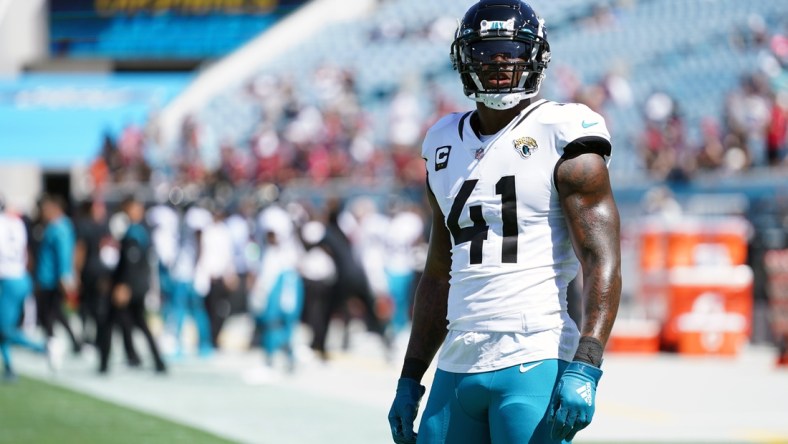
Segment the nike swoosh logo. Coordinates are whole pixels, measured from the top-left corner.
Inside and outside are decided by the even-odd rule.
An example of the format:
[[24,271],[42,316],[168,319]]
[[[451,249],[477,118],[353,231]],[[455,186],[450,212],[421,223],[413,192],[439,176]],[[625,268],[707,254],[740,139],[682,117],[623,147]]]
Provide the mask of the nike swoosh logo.
[[588,128],[596,125],[600,122],[596,122],[588,123],[586,121],[582,121],[581,124],[583,128]]
[[520,373],[524,373],[542,364],[542,362],[538,362],[533,364],[528,365],[524,364],[521,364],[519,369]]

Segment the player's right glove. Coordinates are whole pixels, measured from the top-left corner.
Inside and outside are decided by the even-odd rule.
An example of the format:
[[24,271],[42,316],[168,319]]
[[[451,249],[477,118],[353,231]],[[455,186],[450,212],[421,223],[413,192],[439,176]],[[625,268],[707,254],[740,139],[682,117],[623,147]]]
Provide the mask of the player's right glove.
[[417,435],[412,428],[418,412],[420,401],[425,392],[426,388],[414,379],[408,378],[399,378],[397,385],[396,395],[391,407],[388,417],[391,429],[393,439],[396,444],[415,444]]

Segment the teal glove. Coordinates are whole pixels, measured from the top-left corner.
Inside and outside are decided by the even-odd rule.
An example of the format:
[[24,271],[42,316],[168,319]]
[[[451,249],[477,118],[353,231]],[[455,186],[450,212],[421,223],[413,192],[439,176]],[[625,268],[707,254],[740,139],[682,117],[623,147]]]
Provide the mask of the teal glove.
[[420,401],[425,392],[426,388],[414,379],[406,378],[399,378],[397,385],[396,395],[390,410],[388,417],[391,429],[393,439],[396,444],[415,444],[417,435],[413,430],[413,425],[418,412]]
[[561,377],[553,393],[551,401],[548,422],[551,428],[551,439],[571,441],[577,432],[583,429],[591,422],[595,409],[595,395],[597,385],[603,373],[601,369],[580,361],[573,361],[568,366]]

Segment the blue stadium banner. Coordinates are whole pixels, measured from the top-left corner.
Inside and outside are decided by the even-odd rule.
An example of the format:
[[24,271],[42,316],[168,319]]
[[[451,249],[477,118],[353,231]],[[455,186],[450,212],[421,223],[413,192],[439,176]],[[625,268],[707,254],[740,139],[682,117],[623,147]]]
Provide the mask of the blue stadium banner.
[[176,13],[186,15],[212,13],[268,13],[281,8],[290,8],[302,5],[306,0],[50,0],[50,11],[56,14],[61,13],[91,13],[102,16],[112,16],[124,14],[132,14],[144,12],[155,13]]
[[37,164],[47,168],[61,168],[79,164],[87,164],[99,154],[105,133],[118,137],[129,124],[143,129],[150,118],[181,92],[193,78],[193,74],[171,73],[100,74],[47,74],[31,73],[15,78],[0,78],[0,163],[15,162]]
[[49,0],[50,50],[55,57],[88,58],[104,58],[118,60],[197,60],[222,57],[261,33],[285,16],[307,2],[306,0]]

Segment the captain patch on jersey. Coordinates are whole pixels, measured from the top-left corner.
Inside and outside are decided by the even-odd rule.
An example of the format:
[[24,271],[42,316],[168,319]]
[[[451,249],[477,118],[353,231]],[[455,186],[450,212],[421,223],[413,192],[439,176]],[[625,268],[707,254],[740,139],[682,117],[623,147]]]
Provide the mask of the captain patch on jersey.
[[451,149],[451,146],[447,145],[448,146],[442,146],[437,148],[435,152],[435,171],[440,171],[438,170],[444,169],[448,166],[448,162]]

